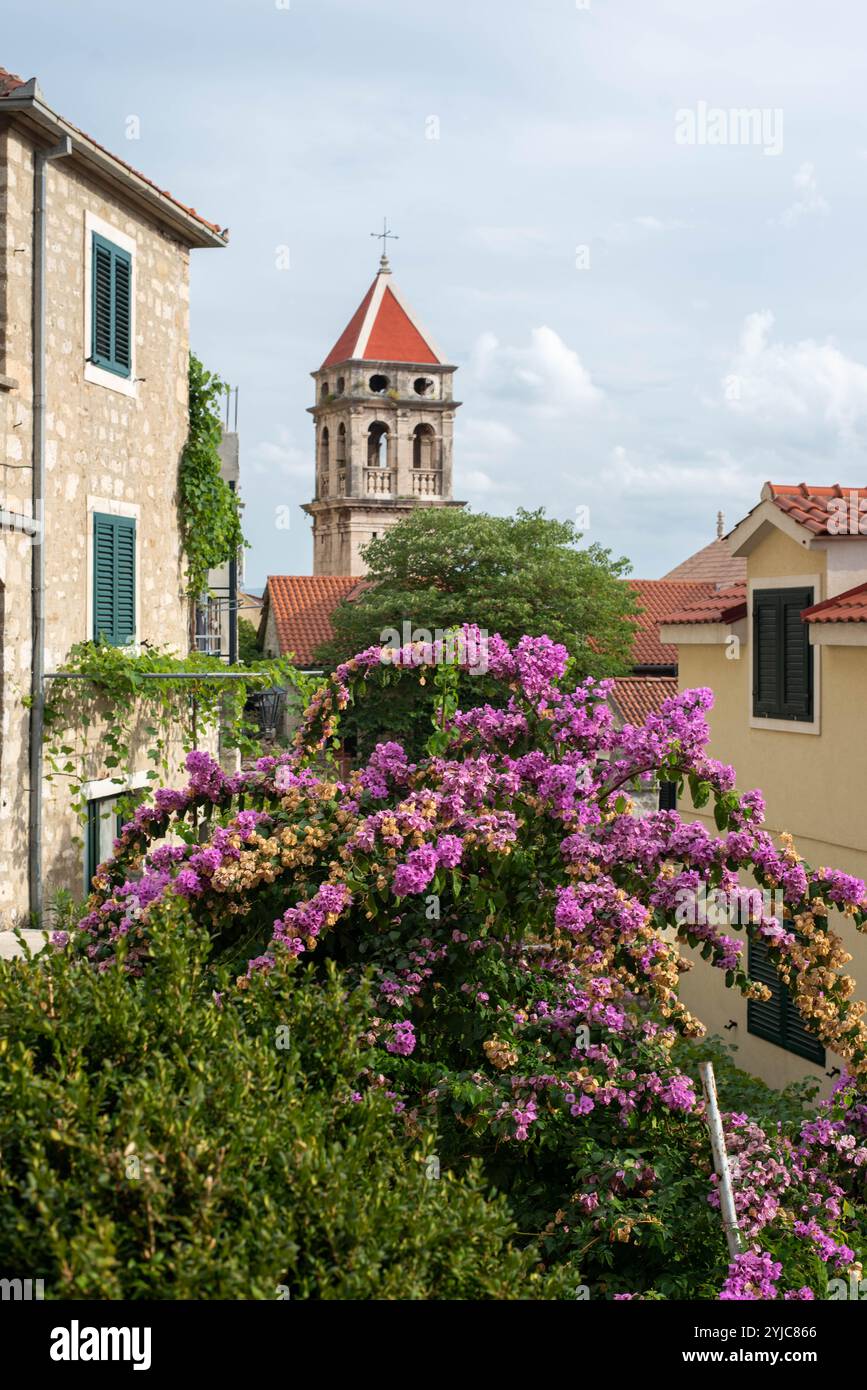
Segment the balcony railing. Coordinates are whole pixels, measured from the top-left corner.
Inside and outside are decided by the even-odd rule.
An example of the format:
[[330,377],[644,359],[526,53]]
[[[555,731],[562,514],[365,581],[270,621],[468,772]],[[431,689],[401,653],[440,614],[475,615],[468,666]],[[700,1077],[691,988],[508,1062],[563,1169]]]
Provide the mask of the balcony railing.
[[395,474],[393,470],[380,468],[366,468],[365,473],[365,491],[367,495],[389,496],[394,492]]
[[442,473],[437,470],[425,471],[415,469],[412,473],[412,493],[416,496],[440,496],[442,492]]

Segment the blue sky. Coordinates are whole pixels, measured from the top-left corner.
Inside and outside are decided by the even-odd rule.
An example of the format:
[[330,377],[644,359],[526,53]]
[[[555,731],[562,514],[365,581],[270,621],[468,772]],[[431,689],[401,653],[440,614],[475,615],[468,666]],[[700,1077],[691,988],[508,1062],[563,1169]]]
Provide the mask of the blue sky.
[[[26,78],[36,74],[50,105],[231,233],[230,248],[193,253],[191,339],[205,362],[239,387],[248,583],[312,568],[309,523],[299,507],[312,490],[311,372],[321,361],[374,277],[379,246],[369,236],[386,214],[400,238],[391,251],[396,280],[459,370],[455,494],[494,513],[539,506],[563,518],[589,507],[587,537],[630,559],[638,577],[657,577],[713,537],[718,508],[732,524],[754,503],[763,480],[863,483],[867,400],[867,321],[864,286],[867,113],[863,98],[867,11],[833,0],[512,0],[207,0],[125,6],[103,0],[4,0],[0,64]],[[128,140],[129,116],[138,117],[140,139]],[[741,127],[732,111],[756,112]]]

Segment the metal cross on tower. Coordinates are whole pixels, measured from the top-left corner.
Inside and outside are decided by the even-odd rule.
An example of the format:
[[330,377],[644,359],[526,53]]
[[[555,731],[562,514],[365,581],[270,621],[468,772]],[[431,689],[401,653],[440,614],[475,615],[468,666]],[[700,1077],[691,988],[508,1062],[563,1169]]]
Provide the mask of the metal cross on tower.
[[387,218],[383,218],[383,231],[380,233],[371,233],[370,235],[375,238],[381,240],[382,244],[381,267],[384,270],[389,269],[389,264],[387,254],[387,239],[398,239],[400,238],[387,227]]

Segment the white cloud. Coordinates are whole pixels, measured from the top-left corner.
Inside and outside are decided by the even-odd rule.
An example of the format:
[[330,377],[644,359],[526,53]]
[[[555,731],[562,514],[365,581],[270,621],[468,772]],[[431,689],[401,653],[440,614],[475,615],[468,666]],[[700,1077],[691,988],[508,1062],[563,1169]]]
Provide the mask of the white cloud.
[[816,214],[826,215],[830,210],[829,205],[818,189],[814,166],[811,162],[803,162],[792,179],[797,195],[792,205],[783,212],[780,220],[785,227],[793,227],[805,216]]
[[523,253],[534,249],[548,242],[550,236],[542,229],[537,227],[519,226],[480,226],[471,230],[469,237],[473,243],[491,252],[509,254]]
[[725,449],[706,450],[694,457],[684,460],[634,450],[618,445],[611,449],[604,487],[614,492],[620,490],[632,497],[657,500],[660,508],[660,522],[664,524],[666,511],[709,516],[708,502],[731,505],[739,499],[751,506],[756,489],[755,477],[752,471]]
[[262,441],[253,447],[243,469],[259,476],[298,478],[304,476],[309,476],[311,491],[313,486],[314,460],[312,445],[309,451],[300,449],[294,442],[290,431],[281,429],[276,440]]
[[649,232],[662,232],[689,229],[692,224],[676,219],[662,219],[649,215],[643,215],[635,218],[634,223],[643,230]]
[[496,493],[506,493],[514,491],[514,486],[505,483],[501,480],[496,480],[483,470],[478,469],[466,471],[461,470],[458,475],[459,489],[478,495],[488,495]]
[[514,164],[524,164],[535,169],[613,167],[627,158],[640,159],[651,143],[643,128],[637,130],[634,123],[617,119],[606,120],[597,113],[594,119],[579,123],[556,120],[522,120],[516,131],[510,153]]
[[492,332],[483,333],[476,342],[471,359],[471,373],[481,388],[496,396],[507,396],[551,417],[593,409],[604,399],[602,391],[595,386],[576,352],[567,345],[553,329],[543,326],[531,330],[529,346],[523,347],[504,347]]
[[629,245],[643,242],[650,238],[658,238],[667,233],[691,229],[693,224],[676,219],[663,219],[650,214],[646,214],[613,223],[606,235],[602,238],[603,242],[609,242],[614,245]]
[[499,420],[468,418],[458,418],[457,443],[461,459],[473,462],[487,461],[502,456],[505,452],[513,450],[522,441],[512,428]]
[[851,441],[867,426],[867,366],[845,355],[834,344],[807,339],[790,345],[770,339],[775,316],[765,309],[746,316],[739,345],[722,384],[723,399],[729,410],[774,428],[789,432],[794,421],[802,432],[806,427],[830,429],[841,441]]

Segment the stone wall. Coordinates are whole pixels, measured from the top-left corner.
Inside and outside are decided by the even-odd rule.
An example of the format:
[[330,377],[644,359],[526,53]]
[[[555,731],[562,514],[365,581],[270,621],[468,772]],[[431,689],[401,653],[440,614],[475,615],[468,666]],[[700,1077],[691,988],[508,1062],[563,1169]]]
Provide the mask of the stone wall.
[[[178,462],[187,432],[187,371],[189,336],[188,248],[124,202],[121,192],[99,184],[67,158],[47,165],[47,386],[45,531],[46,559],[46,671],[57,670],[73,644],[92,636],[91,536],[94,510],[135,516],[137,525],[137,638],[185,653],[189,642],[176,495]],[[0,480],[3,506],[30,512],[33,391],[31,313],[33,254],[33,150],[27,139],[12,127],[0,133],[0,373],[16,380],[14,389],[0,389]],[[30,542],[20,535],[0,535],[0,582],[3,586],[2,748],[0,752],[0,921],[27,909],[27,713],[21,702],[30,682]],[[114,379],[89,363],[89,249],[94,229],[133,249],[134,352],[131,379]],[[45,892],[64,886],[80,893],[83,882],[81,850],[70,840],[76,829],[65,788],[47,786],[44,813]],[[93,777],[100,772],[97,726],[90,731]]]

